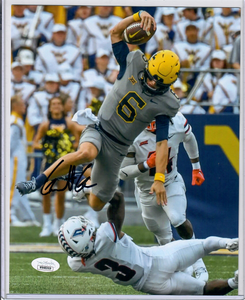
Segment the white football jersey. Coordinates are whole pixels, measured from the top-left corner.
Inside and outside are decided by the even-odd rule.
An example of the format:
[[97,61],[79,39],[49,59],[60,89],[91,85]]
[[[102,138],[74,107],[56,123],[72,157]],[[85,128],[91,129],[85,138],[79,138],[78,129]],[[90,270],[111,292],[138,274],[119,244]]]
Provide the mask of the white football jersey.
[[81,54],[78,47],[70,44],[65,44],[61,46],[57,46],[52,43],[47,43],[37,49],[37,55],[35,63],[35,70],[45,73],[50,73],[59,72],[59,65],[65,62],[70,65],[74,74],[74,78],[78,81],[80,81],[81,76],[83,68]]
[[199,42],[193,44],[186,41],[182,42],[177,42],[173,44],[173,46],[172,51],[176,53],[179,56],[180,62],[187,60],[190,62],[190,68],[198,68],[202,67],[205,68],[209,68],[210,62],[211,47],[205,43]]
[[132,285],[136,290],[140,290],[146,280],[151,268],[152,262],[151,248],[147,247],[140,247],[133,243],[131,237],[126,234],[120,239],[118,237],[113,223],[105,222],[99,228],[96,233],[95,246],[95,255],[86,260],[85,261],[84,266],[81,262],[81,258],[74,258],[68,257],[68,264],[74,271],[81,272],[89,272],[102,275],[112,279],[115,283],[123,285]]
[[[182,113],[178,112],[175,117],[171,119],[169,127],[169,133],[168,140],[169,154],[168,163],[165,174],[165,186],[167,186],[171,180],[175,178],[177,174],[177,157],[179,149],[179,144],[184,141],[186,135],[189,135],[192,131],[191,127]],[[146,160],[156,149],[156,135],[146,129],[134,140],[134,142],[129,148],[128,152],[135,152],[135,163],[137,164]],[[150,169],[150,170],[135,178],[135,182],[139,189],[144,192],[149,192],[152,185],[154,181],[155,168]]]

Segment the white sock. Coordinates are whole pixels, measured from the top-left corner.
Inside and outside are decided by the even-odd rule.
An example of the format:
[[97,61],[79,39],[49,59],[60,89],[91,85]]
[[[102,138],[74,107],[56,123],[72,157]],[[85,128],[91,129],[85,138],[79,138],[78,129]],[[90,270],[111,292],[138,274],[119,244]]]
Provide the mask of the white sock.
[[50,213],[48,214],[44,213],[43,216],[43,226],[47,225],[45,226],[51,226],[52,222],[52,214]]

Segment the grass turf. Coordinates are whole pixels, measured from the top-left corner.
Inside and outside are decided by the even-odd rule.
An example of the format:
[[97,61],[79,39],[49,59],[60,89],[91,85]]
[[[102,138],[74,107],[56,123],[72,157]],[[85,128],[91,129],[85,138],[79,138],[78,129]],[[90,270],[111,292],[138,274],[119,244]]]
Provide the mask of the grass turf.
[[[67,264],[66,255],[62,253],[10,253],[10,284],[9,288],[10,294],[68,294],[97,295],[101,294],[108,295],[118,294],[125,295],[143,295],[143,293],[138,292],[129,286],[127,287],[114,284],[110,279],[101,276],[88,273],[77,273],[71,271]],[[203,259],[209,272],[209,280],[220,279],[226,279],[232,276],[238,265],[238,257],[224,255],[220,256],[214,255],[209,255]],[[10,235],[10,243],[57,243],[57,237],[39,238],[40,228],[35,227],[31,228],[11,228]],[[126,226],[122,229],[133,237],[136,244],[154,244],[154,236],[142,226]],[[31,267],[31,261],[38,257],[48,257],[57,260],[60,264],[60,269],[52,273],[45,273],[37,271]],[[228,294],[233,296],[237,294],[237,290]]]

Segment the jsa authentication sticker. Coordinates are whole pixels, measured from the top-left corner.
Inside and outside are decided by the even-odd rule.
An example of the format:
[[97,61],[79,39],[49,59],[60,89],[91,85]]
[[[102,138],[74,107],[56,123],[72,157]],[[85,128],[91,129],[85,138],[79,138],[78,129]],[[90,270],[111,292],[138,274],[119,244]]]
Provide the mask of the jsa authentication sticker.
[[53,272],[58,270],[60,266],[58,262],[55,260],[54,259],[41,257],[42,258],[37,258],[33,260],[31,264],[33,268],[37,270],[37,271],[46,272]]

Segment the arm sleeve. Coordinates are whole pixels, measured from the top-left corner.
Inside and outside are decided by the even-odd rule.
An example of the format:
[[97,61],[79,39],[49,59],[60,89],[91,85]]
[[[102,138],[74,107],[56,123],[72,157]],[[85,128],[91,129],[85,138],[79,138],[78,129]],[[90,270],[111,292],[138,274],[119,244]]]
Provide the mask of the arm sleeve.
[[183,145],[190,159],[193,159],[199,157],[199,154],[198,145],[194,134],[192,132],[186,136],[185,137],[184,142],[183,140]]
[[168,140],[168,136],[169,124],[170,119],[169,116],[165,115],[160,115],[155,117],[156,121],[156,142],[159,142],[163,140]]
[[120,70],[118,75],[117,78],[118,80],[121,79],[125,72],[127,64],[127,60],[126,59],[129,52],[129,49],[126,43],[122,41],[119,41],[119,42],[112,44],[112,46],[113,52],[117,61],[120,66]]

